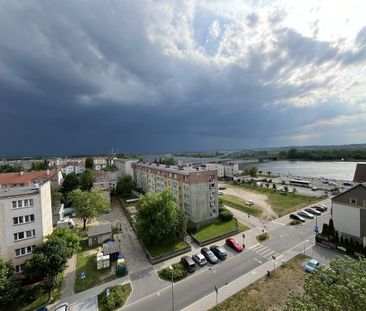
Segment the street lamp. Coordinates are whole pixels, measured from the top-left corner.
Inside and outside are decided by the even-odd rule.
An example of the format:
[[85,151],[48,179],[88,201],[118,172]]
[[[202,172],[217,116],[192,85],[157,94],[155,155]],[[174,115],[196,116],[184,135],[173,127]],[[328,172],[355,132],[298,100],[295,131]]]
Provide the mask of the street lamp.
[[173,273],[173,267],[171,266],[169,266],[169,268],[171,271],[171,275],[172,291],[172,310],[175,311],[174,293],[174,288]]
[[244,248],[245,246],[244,242],[245,236],[245,235],[243,232],[242,237],[243,243],[242,244]]

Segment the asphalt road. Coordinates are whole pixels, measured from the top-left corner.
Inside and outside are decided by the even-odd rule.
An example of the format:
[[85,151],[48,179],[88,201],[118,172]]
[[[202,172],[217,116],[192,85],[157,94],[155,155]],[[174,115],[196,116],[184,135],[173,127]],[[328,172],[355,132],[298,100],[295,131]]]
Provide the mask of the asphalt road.
[[[269,229],[272,238],[251,250],[246,250],[240,254],[231,254],[228,259],[214,266],[210,266],[194,273],[186,279],[174,284],[175,309],[179,310],[189,305],[210,293],[214,291],[215,285],[219,288],[239,277],[258,267],[262,264],[270,260],[273,255],[278,255],[294,247],[301,251],[302,248],[310,247],[314,240],[314,235],[313,228],[315,224],[315,219],[313,220],[308,220],[303,224],[296,226],[281,225],[273,230]],[[172,297],[171,286],[167,281],[167,286],[159,291],[125,306],[123,310],[135,311],[148,310],[168,311],[172,310]],[[328,212],[317,218],[319,228],[321,228],[323,222],[328,222],[329,216],[329,209]]]

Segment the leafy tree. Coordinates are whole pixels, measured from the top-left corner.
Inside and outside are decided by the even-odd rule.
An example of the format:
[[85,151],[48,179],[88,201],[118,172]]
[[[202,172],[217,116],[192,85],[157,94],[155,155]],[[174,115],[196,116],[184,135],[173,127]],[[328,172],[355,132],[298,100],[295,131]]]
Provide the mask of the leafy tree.
[[272,187],[275,191],[277,188],[277,187],[275,183],[273,183]]
[[24,169],[21,165],[17,164],[16,165],[2,164],[4,165],[0,165],[0,173],[19,172],[24,170]]
[[258,168],[256,167],[251,167],[249,170],[249,175],[252,177],[257,177],[258,175]]
[[166,190],[160,193],[148,193],[141,197],[137,205],[137,230],[139,235],[147,245],[151,245],[158,244],[166,238],[172,235],[180,235],[182,232],[182,228],[186,226],[181,223],[185,219],[184,214],[179,214],[182,212],[176,207],[172,191]]
[[31,278],[42,278],[45,287],[48,291],[48,299],[51,300],[51,294],[52,290],[56,283],[58,274],[64,270],[65,265],[67,261],[69,249],[68,249],[66,241],[59,237],[55,237],[50,239],[35,248],[32,257],[26,264],[24,272],[25,275]]
[[109,203],[105,197],[101,192],[97,190],[86,191],[82,191],[79,189],[71,191],[70,196],[72,204],[75,209],[77,217],[81,218],[83,221],[83,229],[85,229],[87,220],[91,219],[109,211],[110,209]]
[[93,183],[95,180],[95,176],[94,171],[90,169],[86,169],[80,176],[80,180],[79,178],[80,184],[80,189],[83,191],[90,191],[93,185]]
[[93,169],[94,163],[94,159],[92,157],[88,157],[87,159],[86,157],[85,164],[85,168],[88,169]]
[[61,239],[66,242],[67,250],[68,248],[67,257],[69,258],[80,249],[80,239],[79,235],[72,230],[66,227],[59,227],[54,230],[47,238],[48,241],[56,238],[57,239]]
[[271,176],[272,171],[271,173],[271,171],[267,171],[267,175],[270,176]]
[[131,176],[127,175],[119,178],[118,183],[117,181],[116,192],[120,195],[126,197],[130,196],[134,187],[134,183]]
[[329,230],[329,234],[334,234],[335,228],[334,230],[334,225],[332,217],[331,219],[330,217],[328,229]]
[[31,169],[33,171],[47,170],[49,167],[49,162],[45,159],[42,161],[40,161],[32,162]]
[[14,298],[18,292],[20,287],[19,288],[19,283],[14,274],[14,270],[10,262],[5,262],[1,257],[0,259],[0,309],[4,310],[8,310],[5,307],[14,300]]
[[67,175],[65,177],[60,190],[64,197],[67,196],[68,193],[78,188],[80,184],[79,177],[75,173],[71,173]]
[[357,260],[347,257],[337,257],[331,261],[329,267],[324,266],[305,277],[304,290],[304,294],[290,294],[285,310],[298,311],[311,311],[315,310],[336,311],[364,310],[366,303],[366,296],[365,292],[366,284],[366,259]]

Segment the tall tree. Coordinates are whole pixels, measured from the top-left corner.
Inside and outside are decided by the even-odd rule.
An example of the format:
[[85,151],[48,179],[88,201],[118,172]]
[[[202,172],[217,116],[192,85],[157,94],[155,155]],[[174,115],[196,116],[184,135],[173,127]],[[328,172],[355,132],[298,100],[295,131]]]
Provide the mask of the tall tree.
[[117,183],[116,190],[117,194],[118,194],[125,197],[130,196],[134,187],[134,183],[131,176],[127,175],[119,178]]
[[63,182],[60,190],[63,195],[67,194],[67,193],[72,191],[78,188],[80,183],[79,181],[79,177],[75,173],[71,173],[67,175],[66,176]]
[[176,206],[172,192],[168,190],[166,190],[160,193],[148,193],[141,197],[137,206],[137,230],[140,236],[146,244],[150,245],[157,244],[164,240],[166,238],[172,235],[181,235],[182,228],[185,228],[183,221],[185,222],[184,214],[180,214],[180,212]]
[[331,261],[329,267],[324,266],[313,273],[309,274],[305,277],[304,290],[304,294],[290,294],[289,298],[286,305],[286,310],[290,311],[311,311],[315,310],[336,311],[364,310],[366,303],[366,259],[357,260],[347,257],[337,257]]
[[95,180],[95,176],[94,171],[90,169],[86,169],[80,176],[80,189],[83,191],[90,191],[93,185],[93,183]]
[[85,229],[87,220],[97,217],[102,214],[108,212],[110,209],[110,205],[106,198],[101,192],[97,190],[85,191],[81,191],[80,189],[76,189],[70,193],[70,197],[72,202],[72,205],[75,209],[77,217],[81,218],[83,221],[83,229]]
[[48,291],[48,300],[50,300],[53,287],[55,286],[57,279],[59,273],[63,271],[68,257],[68,248],[65,240],[59,237],[55,237],[49,240],[48,240],[35,248],[32,257],[26,264],[24,272],[25,275],[31,278],[42,278],[45,287]]
[[88,169],[93,169],[94,163],[94,159],[91,157],[87,157],[85,161],[85,168]]
[[13,301],[15,296],[18,292],[20,287],[19,283],[14,274],[14,271],[12,266],[10,262],[5,262],[1,257],[0,259],[0,309],[3,310],[7,310],[6,306]]
[[66,246],[68,250],[67,255],[68,259],[69,258],[80,249],[80,239],[79,235],[72,230],[66,227],[59,227],[54,230],[47,238],[48,241],[56,238],[57,239],[61,239],[66,242]]
[[249,170],[249,175],[252,177],[257,177],[258,175],[258,168],[256,167],[251,167]]

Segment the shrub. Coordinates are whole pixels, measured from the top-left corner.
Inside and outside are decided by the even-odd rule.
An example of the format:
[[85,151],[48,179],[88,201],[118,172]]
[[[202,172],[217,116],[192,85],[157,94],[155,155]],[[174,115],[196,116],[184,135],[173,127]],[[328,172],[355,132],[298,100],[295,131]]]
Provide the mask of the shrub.
[[228,211],[228,209],[224,208],[226,207],[220,206],[219,208],[219,212]]
[[325,222],[323,225],[322,232],[322,233],[324,236],[328,236],[329,233],[328,226]]
[[270,238],[269,234],[266,232],[264,233],[263,233],[259,235],[256,237],[259,242],[265,241],[266,240]]
[[219,217],[221,221],[226,222],[232,220],[233,216],[233,214],[228,210],[224,210],[226,211],[222,211],[219,213]]
[[110,293],[107,298],[104,292],[98,296],[101,306],[102,304],[102,309],[108,311],[112,311],[118,308],[123,305],[127,298],[131,290],[131,288],[129,284],[128,285],[128,286],[124,285],[120,285],[116,286],[110,288]]
[[187,225],[187,230],[186,228],[187,233],[191,234],[192,232],[192,234],[196,233],[198,229],[198,225],[190,220],[188,220]]
[[293,220],[288,224],[291,225],[297,225],[301,224],[301,221],[299,220]]
[[158,272],[159,277],[165,280],[171,280],[172,276],[172,272],[173,274],[173,280],[176,281],[177,281],[187,276],[188,273],[185,267],[180,263],[177,263],[172,265],[173,270],[172,271],[169,267],[161,270],[161,271]]

